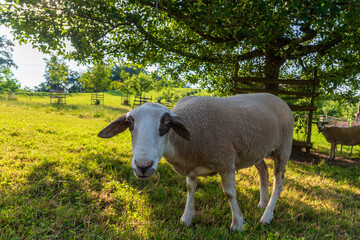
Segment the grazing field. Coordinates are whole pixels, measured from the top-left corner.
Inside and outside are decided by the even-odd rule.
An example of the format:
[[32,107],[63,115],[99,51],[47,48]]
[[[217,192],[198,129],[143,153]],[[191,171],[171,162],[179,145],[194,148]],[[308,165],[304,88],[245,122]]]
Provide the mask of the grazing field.
[[[221,189],[219,176],[200,178],[196,195],[196,217],[191,228],[180,225],[179,221],[186,202],[185,178],[175,173],[163,159],[160,163],[157,172],[152,179],[145,181],[137,180],[131,171],[131,143],[129,131],[107,140],[96,137],[97,133],[112,120],[130,109],[119,105],[107,106],[74,105],[58,106],[41,103],[0,100],[0,239],[173,239],[357,239],[360,235],[360,167],[342,167],[330,165],[324,160],[317,164],[288,162],[284,190],[277,204],[273,222],[268,226],[261,225],[259,221],[263,211],[256,208],[259,198],[259,180],[255,167],[238,171],[236,177],[238,202],[247,223],[243,232],[237,233],[229,232],[231,217],[230,207]],[[321,135],[315,134],[315,146],[327,146],[319,140]],[[271,172],[273,168],[272,160],[267,160]]]

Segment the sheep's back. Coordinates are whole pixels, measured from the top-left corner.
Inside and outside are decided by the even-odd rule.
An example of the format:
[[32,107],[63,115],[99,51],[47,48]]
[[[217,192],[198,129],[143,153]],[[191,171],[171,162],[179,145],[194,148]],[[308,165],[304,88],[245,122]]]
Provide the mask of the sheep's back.
[[[207,166],[212,169],[218,169],[221,171],[227,171],[234,162],[237,169],[252,166],[265,157],[273,150],[282,147],[282,144],[291,144],[292,139],[293,121],[293,116],[288,106],[279,98],[270,94],[248,94],[246,95],[238,95],[225,98],[201,97],[188,97],[180,100],[173,110],[185,123],[189,130],[191,135],[191,140],[188,142],[180,138],[175,134],[170,134],[170,142],[175,146],[177,157],[183,161],[180,167],[187,168],[183,172],[188,172],[199,166]],[[285,132],[289,133],[284,135]]]
[[325,130],[324,134],[328,142],[336,142],[336,144],[340,144],[347,145],[351,146],[360,144],[360,126],[355,126],[351,127],[327,127]]

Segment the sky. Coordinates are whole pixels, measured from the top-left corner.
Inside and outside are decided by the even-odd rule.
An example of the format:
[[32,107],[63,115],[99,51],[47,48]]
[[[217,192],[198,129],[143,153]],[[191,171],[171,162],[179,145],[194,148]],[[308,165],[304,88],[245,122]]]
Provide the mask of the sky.
[[[19,43],[15,41],[11,33],[11,29],[0,25],[0,35],[4,35],[16,45],[13,48],[13,59],[18,68],[13,68],[11,69],[15,76],[17,80],[21,83],[21,87],[24,88],[25,86],[33,88],[34,86],[38,86],[40,83],[45,81],[43,76],[45,72],[45,63],[44,58],[49,58],[50,56],[40,52],[36,49],[32,48],[32,44],[25,44],[19,45]],[[70,69],[76,71],[84,70],[87,67],[83,66],[77,66],[76,62],[70,61],[72,62],[67,62]]]

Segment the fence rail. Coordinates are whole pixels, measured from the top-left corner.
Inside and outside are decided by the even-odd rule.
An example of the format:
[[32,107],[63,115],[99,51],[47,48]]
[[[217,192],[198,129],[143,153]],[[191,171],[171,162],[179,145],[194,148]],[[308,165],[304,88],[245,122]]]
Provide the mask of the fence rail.
[[152,101],[152,97],[148,98],[144,97],[140,95],[140,96],[135,97],[133,104],[133,110],[136,107],[141,105],[147,102],[151,102]]
[[[235,69],[235,73],[233,79],[233,87],[232,92],[233,94],[254,93],[270,93],[275,95],[279,95],[283,100],[288,101],[302,99],[308,99],[308,102],[305,104],[299,104],[295,105],[288,103],[292,111],[304,111],[308,112],[306,138],[306,142],[294,141],[293,146],[298,147],[306,147],[307,153],[312,146],[311,139],[311,131],[312,125],[313,113],[317,108],[315,105],[315,98],[319,95],[316,93],[316,89],[319,83],[317,79],[317,67],[314,68],[313,79],[306,80],[296,79],[271,79],[252,77],[238,77],[237,72],[238,74],[239,66],[238,65]],[[277,89],[267,89],[263,86],[267,84],[273,84],[277,85]]]
[[50,104],[66,104],[66,93],[63,91],[51,91],[49,95],[50,97]]
[[103,105],[104,103],[104,94],[103,92],[99,93],[98,92],[94,93],[91,93],[91,105]]
[[336,117],[327,115],[319,115],[319,120],[325,122],[329,122],[329,125],[334,126],[344,127],[355,126],[360,125],[360,122],[357,122],[356,119],[353,121],[348,121],[347,119],[343,118]]

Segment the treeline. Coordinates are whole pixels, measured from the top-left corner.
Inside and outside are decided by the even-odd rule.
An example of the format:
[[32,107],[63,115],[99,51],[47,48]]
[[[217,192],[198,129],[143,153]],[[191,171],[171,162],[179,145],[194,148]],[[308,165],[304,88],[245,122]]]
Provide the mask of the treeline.
[[159,84],[163,86],[168,85],[163,78],[155,76],[154,80],[144,69],[131,66],[124,66],[116,65],[110,66],[110,64],[95,64],[87,69],[85,72],[79,72],[71,70],[65,62],[65,61],[55,56],[51,56],[51,59],[45,59],[46,63],[46,67],[44,77],[46,80],[34,88],[34,92],[46,92],[59,90],[71,93],[86,92],[97,92],[111,90],[120,90],[126,93],[140,94],[142,92],[150,90],[157,87],[156,85]]

